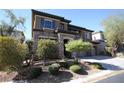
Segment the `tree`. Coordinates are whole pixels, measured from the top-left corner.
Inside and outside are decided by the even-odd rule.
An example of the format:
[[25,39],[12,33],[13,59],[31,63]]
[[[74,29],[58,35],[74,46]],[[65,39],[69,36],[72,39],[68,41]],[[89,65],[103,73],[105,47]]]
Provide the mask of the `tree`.
[[[34,53],[33,48],[34,42],[31,40],[27,40],[26,43],[28,47],[29,53],[27,55],[26,61],[27,65],[30,65],[31,62],[33,64]],[[27,61],[28,59],[29,61],[30,62]]]
[[118,15],[114,16],[111,16],[107,18],[107,19],[103,21],[103,25],[105,32],[104,31],[105,38],[107,41],[108,48],[109,46],[111,48],[111,52],[112,56],[115,56],[116,52],[120,51],[119,50],[123,51],[122,50],[124,39],[124,15]]
[[46,60],[47,59],[53,59],[58,58],[58,49],[57,42],[53,40],[42,40],[42,39],[38,41],[38,45],[37,52],[39,57],[44,60],[44,64]]
[[[70,43],[65,44],[66,50],[70,52],[76,52],[87,51],[91,49],[92,48],[92,44],[88,42],[84,42],[80,39],[81,40],[75,40],[68,42]],[[75,57],[76,59],[76,56]]]
[[[21,29],[25,30],[22,28],[26,28],[24,27],[25,19],[24,17],[18,17],[14,14],[12,10],[4,10],[5,14],[6,12],[6,17],[9,18],[8,22],[5,22],[5,20],[3,20],[0,22],[1,24],[0,23],[0,28],[1,36],[11,36],[14,31],[17,31],[18,28]],[[5,33],[7,34],[4,34]]]
[[10,37],[4,37],[6,36],[2,37],[0,35],[0,69],[7,69],[11,67],[16,68],[14,69],[18,71],[21,70],[22,64],[24,60],[28,50],[27,49],[26,45],[24,44],[18,43],[17,40],[14,39]]

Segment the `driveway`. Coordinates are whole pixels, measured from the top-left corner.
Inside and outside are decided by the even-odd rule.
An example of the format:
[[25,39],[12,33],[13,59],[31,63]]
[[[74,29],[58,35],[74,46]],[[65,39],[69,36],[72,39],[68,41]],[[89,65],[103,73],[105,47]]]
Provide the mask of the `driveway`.
[[93,56],[91,57],[87,57],[81,58],[81,61],[83,61],[96,62],[101,63],[103,66],[104,67],[109,70],[123,70],[124,68],[124,58],[117,58],[119,57],[114,58],[106,56]]

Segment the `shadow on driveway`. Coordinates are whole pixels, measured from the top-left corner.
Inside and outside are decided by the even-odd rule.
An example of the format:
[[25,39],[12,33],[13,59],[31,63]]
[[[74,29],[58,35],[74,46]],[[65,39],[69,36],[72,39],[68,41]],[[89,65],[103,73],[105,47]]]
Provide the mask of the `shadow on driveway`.
[[116,66],[111,64],[103,63],[99,63],[107,70],[124,70],[118,66]]
[[105,56],[94,56],[90,57],[84,57],[79,59],[89,59],[100,60],[111,59],[115,57]]

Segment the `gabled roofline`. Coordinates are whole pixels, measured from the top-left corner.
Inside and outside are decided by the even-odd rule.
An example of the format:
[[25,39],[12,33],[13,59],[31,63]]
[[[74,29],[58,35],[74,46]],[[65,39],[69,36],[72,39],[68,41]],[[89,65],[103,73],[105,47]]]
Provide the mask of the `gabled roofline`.
[[31,9],[32,13],[44,16],[53,18],[58,19],[65,22],[70,23],[72,21],[67,19],[66,19],[63,17],[51,14],[48,13],[35,10],[32,9],[32,11]]

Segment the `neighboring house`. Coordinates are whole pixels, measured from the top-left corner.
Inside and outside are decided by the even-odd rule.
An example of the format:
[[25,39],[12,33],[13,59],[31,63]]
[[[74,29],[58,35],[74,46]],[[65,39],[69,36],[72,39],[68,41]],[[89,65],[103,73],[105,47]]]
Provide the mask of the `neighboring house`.
[[[49,14],[47,13],[34,10],[32,10],[32,37],[35,43],[35,49],[37,48],[37,44],[39,39],[49,39],[58,41],[60,43],[59,46],[59,57],[62,58],[66,56],[67,57],[73,57],[73,52],[72,54],[68,52],[65,50],[65,46],[64,46],[68,41],[78,39],[82,39],[84,41],[88,41],[92,43],[94,45],[96,45],[96,42],[92,42],[92,32],[94,31],[81,27],[70,24],[71,22],[71,20],[66,19],[63,17],[51,14]],[[82,52],[78,54],[79,57],[91,55],[93,54],[92,51],[93,53],[92,49],[90,52]]]
[[96,53],[93,55],[97,55],[102,53],[105,52],[105,48],[106,44],[103,32],[101,31],[97,31],[99,32],[93,32],[92,35],[92,41],[96,43],[97,43],[97,45],[93,47],[96,48],[94,53]]

